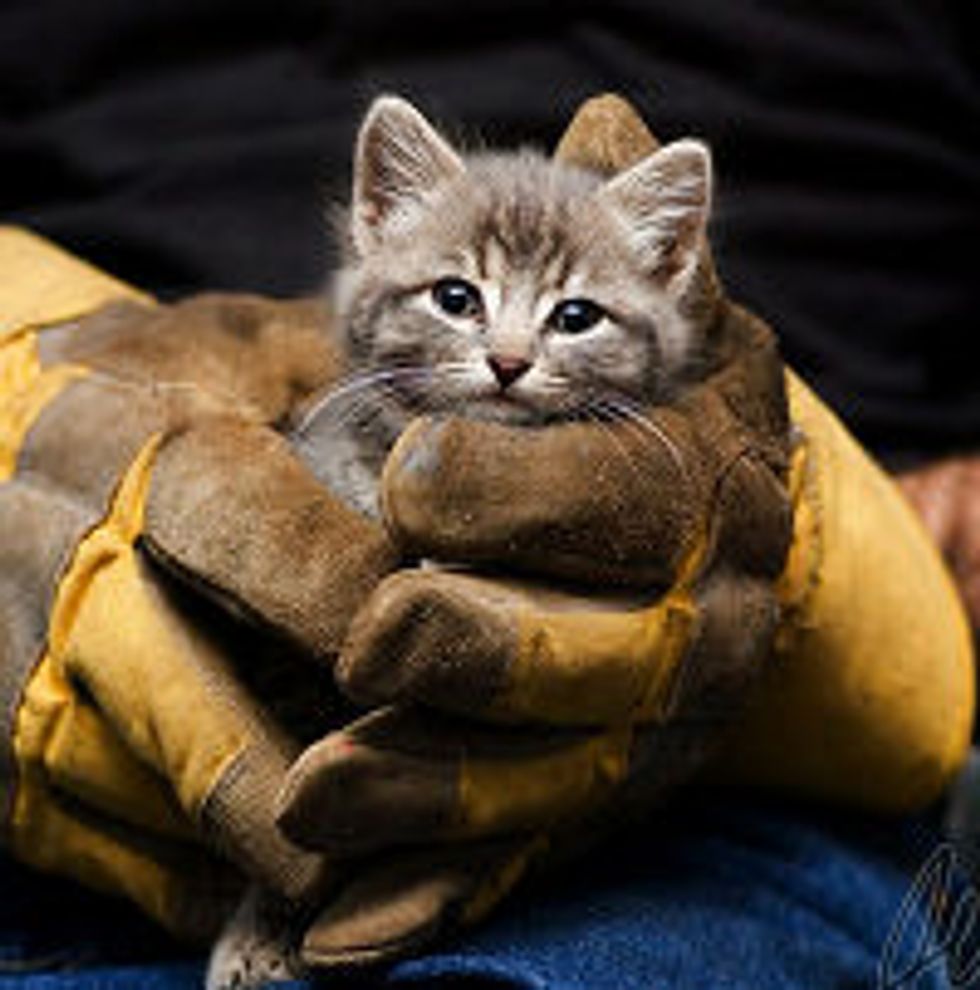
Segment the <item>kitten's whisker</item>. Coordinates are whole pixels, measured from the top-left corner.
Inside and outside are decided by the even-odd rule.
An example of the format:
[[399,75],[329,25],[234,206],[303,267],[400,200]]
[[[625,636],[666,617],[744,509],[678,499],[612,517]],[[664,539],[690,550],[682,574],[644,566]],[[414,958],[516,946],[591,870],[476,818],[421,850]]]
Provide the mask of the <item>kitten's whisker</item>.
[[330,418],[328,428],[336,431],[358,421],[364,422],[369,421],[379,415],[376,399],[376,393],[371,396],[357,397],[340,413]]
[[331,418],[331,426],[336,429],[358,420],[370,420],[383,415],[383,410],[378,401],[382,396],[393,396],[397,399],[401,397],[392,385],[382,382],[373,384],[369,392],[363,392],[349,397],[349,405],[342,409],[339,414]]
[[[638,484],[642,484],[642,476],[640,468],[636,461],[636,457],[628,450],[602,413],[591,408],[588,404],[579,408],[587,420],[599,428],[602,436],[610,442],[615,452],[619,454],[625,464],[628,471],[632,473]],[[621,493],[625,491],[624,486],[618,486],[613,491],[618,497],[619,504],[616,509],[626,510],[625,504],[626,500]],[[610,545],[610,550],[615,552],[616,548]]]
[[687,478],[688,474],[687,466],[681,453],[677,446],[667,433],[636,405],[619,397],[609,397],[598,400],[605,409],[616,417],[639,429],[648,436],[658,441],[667,452],[677,468],[680,474]]
[[393,395],[397,397],[397,393],[383,383],[375,383],[369,390],[345,396],[345,403],[327,416],[322,407],[317,415],[304,421],[303,432],[294,432],[294,437],[298,440],[326,429],[336,431],[346,427],[350,423],[360,421],[365,422],[374,418],[381,414],[380,402],[387,395]]
[[609,423],[608,416],[608,411],[604,410],[599,402],[597,409],[591,402],[581,408],[583,412],[589,420],[601,429],[603,437],[609,441],[620,456],[638,483],[642,483],[642,472],[634,452],[629,451],[623,441]]
[[[677,468],[680,475],[686,482],[690,482],[690,474],[681,454],[669,436],[657,425],[636,408],[613,399],[598,400],[606,416],[612,416],[613,420],[621,423],[642,440],[653,440],[664,449]],[[642,468],[634,464],[637,480],[641,481],[644,473]],[[636,453],[630,460],[637,461]],[[616,434],[609,426],[611,434]]]
[[[302,429],[309,421],[321,414],[323,410],[336,403],[361,395],[365,392],[392,379],[405,377],[401,369],[390,369],[383,371],[378,371],[367,373],[353,377],[328,390],[307,412],[298,429]],[[415,375],[421,373],[415,369],[410,369],[410,374]]]
[[568,397],[568,402],[563,404],[567,410],[573,409],[579,404],[579,400],[575,399],[571,394],[571,383],[567,378],[551,375],[539,383],[537,387],[538,391],[544,394],[560,394]]
[[425,376],[431,373],[431,369],[423,365],[396,365],[391,367],[374,369],[356,374],[340,381],[327,395],[332,396],[342,394],[351,390],[371,385],[375,383],[407,377]]
[[437,380],[449,382],[456,380],[466,379],[472,375],[473,368],[471,364],[466,362],[447,362],[434,366],[431,370],[432,377]]
[[327,392],[307,411],[293,432],[300,435],[333,404],[344,401],[351,401],[362,397],[370,390],[384,386],[390,387],[392,382],[416,379],[423,380],[431,374],[430,369],[423,367],[406,366],[368,372],[349,378]]

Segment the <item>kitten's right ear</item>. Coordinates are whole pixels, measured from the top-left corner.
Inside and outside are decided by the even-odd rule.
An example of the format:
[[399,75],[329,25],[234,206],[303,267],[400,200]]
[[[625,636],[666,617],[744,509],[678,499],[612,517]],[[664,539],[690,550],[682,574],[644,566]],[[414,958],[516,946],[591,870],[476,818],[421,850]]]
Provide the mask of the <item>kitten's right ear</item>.
[[620,224],[630,244],[650,273],[660,276],[668,286],[681,287],[696,267],[710,210],[712,182],[711,154],[706,144],[692,139],[683,139],[665,146],[607,182],[598,192],[598,200]]
[[360,129],[355,157],[352,214],[352,235],[356,249],[362,254],[376,247],[386,228],[411,217],[439,185],[462,174],[465,169],[462,159],[411,104],[399,97],[381,96],[373,103]]

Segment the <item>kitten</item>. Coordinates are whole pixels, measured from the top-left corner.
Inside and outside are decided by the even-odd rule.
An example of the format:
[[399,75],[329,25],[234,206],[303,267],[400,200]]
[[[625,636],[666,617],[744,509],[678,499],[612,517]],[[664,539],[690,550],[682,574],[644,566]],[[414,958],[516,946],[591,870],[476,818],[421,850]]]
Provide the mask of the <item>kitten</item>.
[[[711,164],[707,147],[689,139],[669,145],[612,179],[529,152],[462,156],[406,101],[384,96],[372,105],[358,136],[345,262],[333,281],[334,311],[350,375],[310,410],[291,437],[298,454],[336,495],[367,516],[378,517],[378,479],[388,450],[411,419],[422,413],[446,413],[533,427],[583,416],[617,416],[640,404],[662,402],[702,368],[710,311],[699,303],[705,271],[705,233],[711,198]],[[209,990],[249,987],[290,975],[290,924],[277,916],[277,905],[252,890],[216,945],[208,975]]]
[[612,180],[531,152],[461,156],[404,100],[382,96],[370,109],[358,137],[346,261],[334,278],[335,318],[351,376],[312,410],[293,436],[297,452],[335,493],[366,514],[377,516],[377,479],[388,450],[410,419],[421,413],[444,413],[531,426],[587,415],[614,415],[624,407],[662,401],[700,367],[708,314],[692,302],[698,288],[711,195],[711,166],[708,148],[692,139],[672,143]]

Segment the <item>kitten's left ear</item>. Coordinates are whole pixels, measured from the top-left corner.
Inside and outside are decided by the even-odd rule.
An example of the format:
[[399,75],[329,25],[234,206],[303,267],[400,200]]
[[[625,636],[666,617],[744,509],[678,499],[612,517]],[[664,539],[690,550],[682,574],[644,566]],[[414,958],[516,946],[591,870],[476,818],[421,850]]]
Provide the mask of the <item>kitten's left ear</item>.
[[404,99],[392,96],[382,96],[375,100],[360,129],[355,156],[352,220],[352,233],[356,248],[363,253],[376,245],[391,223],[410,218],[414,211],[421,207],[439,185],[462,174],[465,168],[461,159],[418,110]]
[[665,146],[606,183],[597,193],[598,201],[622,226],[630,244],[637,253],[645,269],[670,284],[684,283],[695,267],[701,250],[711,202],[712,171],[710,151],[704,143],[691,139],[684,139]]

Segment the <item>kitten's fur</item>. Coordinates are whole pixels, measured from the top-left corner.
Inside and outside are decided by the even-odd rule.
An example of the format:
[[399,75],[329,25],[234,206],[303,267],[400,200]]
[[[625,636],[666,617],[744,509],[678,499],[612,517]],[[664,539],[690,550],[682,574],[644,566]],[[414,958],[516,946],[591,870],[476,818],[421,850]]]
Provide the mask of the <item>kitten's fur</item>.
[[[705,145],[688,140],[670,144],[612,180],[532,153],[459,155],[409,103],[386,96],[374,102],[358,138],[345,263],[333,282],[336,321],[348,359],[350,377],[310,410],[292,437],[297,451],[334,493],[367,515],[377,515],[378,474],[391,445],[412,417],[422,412],[442,412],[538,427],[565,418],[620,415],[637,405],[663,401],[699,369],[710,314],[697,304],[711,194],[711,160]],[[208,976],[209,989],[253,986],[289,973],[283,927],[272,925],[253,892],[218,942]],[[479,308],[456,316],[440,308],[436,293],[445,280],[463,280],[479,294]],[[556,317],[562,302],[587,300],[602,317],[581,332],[570,333]]]

